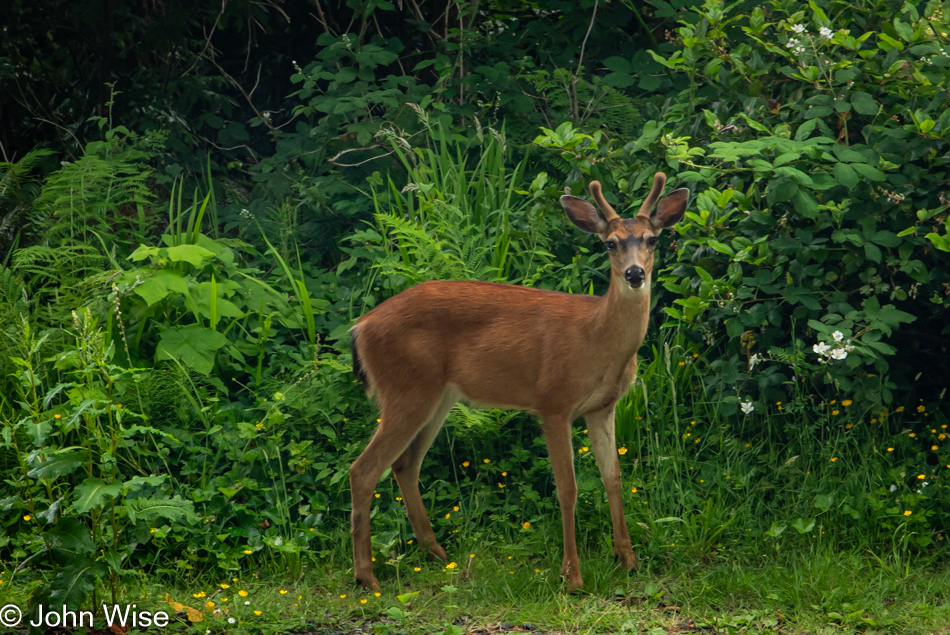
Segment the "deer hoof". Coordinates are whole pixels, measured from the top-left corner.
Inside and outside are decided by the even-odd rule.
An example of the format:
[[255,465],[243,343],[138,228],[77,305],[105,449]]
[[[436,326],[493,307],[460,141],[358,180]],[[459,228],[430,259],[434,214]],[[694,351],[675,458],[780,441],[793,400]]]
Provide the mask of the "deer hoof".
[[356,576],[356,583],[365,590],[374,591],[380,591],[381,587],[377,579],[371,574],[360,576]]
[[428,548],[428,552],[434,557],[443,561],[448,560],[447,554],[443,548],[439,544],[435,544]]
[[626,570],[634,570],[638,569],[638,562],[633,552],[628,550],[629,551],[620,551],[615,554],[616,559],[620,562],[622,567]]
[[578,569],[576,566],[569,566],[566,562],[562,567],[561,573],[562,577],[567,583],[567,589],[569,593],[576,593],[583,590],[583,581]]

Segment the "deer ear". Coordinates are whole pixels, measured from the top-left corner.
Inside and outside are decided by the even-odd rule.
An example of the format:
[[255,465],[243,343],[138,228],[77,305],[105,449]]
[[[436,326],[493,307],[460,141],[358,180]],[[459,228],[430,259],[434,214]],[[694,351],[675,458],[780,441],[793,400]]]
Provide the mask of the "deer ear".
[[660,200],[657,206],[655,215],[651,219],[651,224],[658,228],[670,227],[678,222],[683,218],[689,198],[691,192],[686,188],[681,188],[673,192]]
[[565,195],[560,198],[561,204],[568,217],[575,226],[586,233],[601,234],[607,229],[607,222],[596,208],[585,200],[575,196],[569,195]]

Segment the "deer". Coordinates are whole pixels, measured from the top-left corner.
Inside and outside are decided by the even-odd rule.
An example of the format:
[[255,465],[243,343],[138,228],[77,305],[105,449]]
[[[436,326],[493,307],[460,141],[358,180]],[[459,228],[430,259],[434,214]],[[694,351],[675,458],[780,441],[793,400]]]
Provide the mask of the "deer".
[[583,416],[607,494],[613,530],[613,552],[625,570],[638,568],[624,514],[615,426],[615,406],[636,379],[637,353],[648,328],[654,252],[660,232],[683,219],[690,193],[685,187],[660,198],[666,182],[665,173],[657,172],[651,190],[634,218],[622,219],[604,198],[599,181],[592,181],[588,188],[599,209],[569,192],[559,199],[568,219],[581,231],[597,235],[606,247],[610,263],[609,287],[604,296],[567,293],[484,281],[426,281],[394,295],[359,318],[350,329],[353,371],[380,407],[379,423],[367,446],[349,469],[352,502],[351,523],[354,581],[365,589],[380,590],[372,565],[370,514],[373,492],[388,467],[397,481],[419,548],[437,559],[448,560],[437,540],[420,495],[419,479],[422,462],[454,404],[461,399],[476,406],[529,411],[539,417],[554,476],[563,530],[562,576],[572,592],[583,588],[575,534],[576,485],[571,431],[574,420]]

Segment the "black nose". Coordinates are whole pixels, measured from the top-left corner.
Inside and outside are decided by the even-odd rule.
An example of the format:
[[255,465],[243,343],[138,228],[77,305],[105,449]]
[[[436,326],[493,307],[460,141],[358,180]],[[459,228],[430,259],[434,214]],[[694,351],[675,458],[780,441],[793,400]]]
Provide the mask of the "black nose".
[[638,266],[630,266],[625,272],[625,279],[630,283],[639,283],[644,281],[645,277],[645,272],[643,268]]

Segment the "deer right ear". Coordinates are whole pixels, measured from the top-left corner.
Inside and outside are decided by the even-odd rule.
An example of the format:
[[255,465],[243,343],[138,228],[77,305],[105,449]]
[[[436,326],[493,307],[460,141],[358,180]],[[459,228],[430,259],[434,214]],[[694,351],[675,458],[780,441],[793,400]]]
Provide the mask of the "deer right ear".
[[560,198],[561,204],[568,217],[575,226],[586,233],[601,234],[607,229],[607,222],[596,208],[584,199],[571,195],[565,195]]

